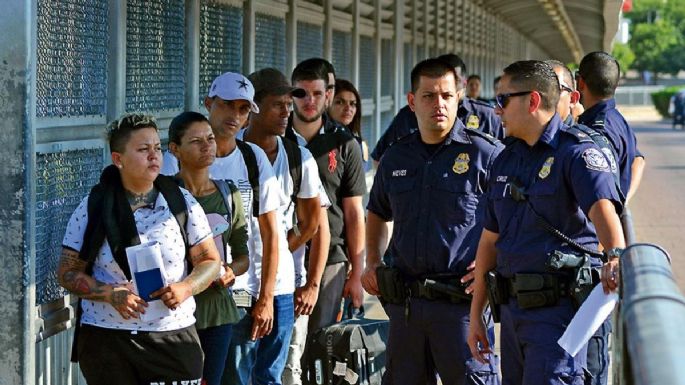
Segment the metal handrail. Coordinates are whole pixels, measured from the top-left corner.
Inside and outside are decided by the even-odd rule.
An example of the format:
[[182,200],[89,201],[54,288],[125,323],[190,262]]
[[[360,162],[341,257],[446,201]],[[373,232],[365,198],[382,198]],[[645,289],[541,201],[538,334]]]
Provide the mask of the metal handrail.
[[613,361],[613,385],[685,384],[685,368],[681,362],[684,355],[685,334],[677,332],[685,323],[685,299],[678,289],[672,274],[669,254],[657,245],[635,243],[635,236],[630,212],[627,208],[625,213],[621,217],[626,240],[628,246],[621,257],[621,284],[619,308],[614,312]]

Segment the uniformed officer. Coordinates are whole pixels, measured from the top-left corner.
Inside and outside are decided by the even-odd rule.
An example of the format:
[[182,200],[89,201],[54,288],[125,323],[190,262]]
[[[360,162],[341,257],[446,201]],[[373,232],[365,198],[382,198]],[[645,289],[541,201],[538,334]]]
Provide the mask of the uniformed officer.
[[583,384],[585,379],[586,351],[582,350],[573,358],[556,343],[573,316],[582,298],[574,295],[576,287],[587,294],[593,283],[575,279],[577,271],[570,268],[555,269],[547,266],[551,257],[560,253],[569,258],[587,260],[597,249],[599,239],[607,252],[608,262],[601,269],[601,280],[605,292],[616,289],[618,280],[618,256],[625,244],[617,212],[623,206],[608,161],[588,136],[568,128],[555,112],[560,92],[560,84],[552,68],[546,63],[532,60],[516,62],[505,68],[497,100],[497,110],[507,130],[506,147],[495,162],[491,173],[484,226],[477,253],[470,328],[468,340],[473,356],[484,362],[491,350],[481,318],[487,301],[486,294],[490,289],[491,304],[499,304],[501,324],[502,381],[507,384]]
[[[608,317],[590,339],[587,349],[587,368],[592,377],[591,385],[607,385],[610,358],[608,347],[608,342],[611,331],[611,317]],[[580,104],[580,95],[574,86],[572,71],[560,61],[552,60],[544,61],[551,66],[559,79],[560,87],[560,97],[557,106],[557,112],[564,123],[569,126],[573,126],[575,119],[574,112]],[[606,137],[591,128],[583,125],[575,125],[575,127],[592,136],[602,135],[598,140],[603,140],[607,145],[600,147],[607,159],[617,182],[619,181],[616,160],[616,155]],[[602,261],[596,260],[592,261],[598,264]]]
[[[489,103],[479,100],[462,97],[463,91],[460,95],[460,102],[457,116],[467,128],[477,129],[499,139],[504,139],[504,132],[499,118],[495,113],[493,108]],[[400,109],[389,126],[380,138],[371,154],[371,158],[377,163],[385,152],[390,146],[401,138],[412,132],[417,126],[417,117],[408,105]],[[455,54],[446,54],[437,57],[453,66],[461,82],[466,73],[466,66],[460,57]]]
[[[472,263],[480,232],[484,205],[481,200],[491,165],[503,146],[497,140],[477,130],[467,128],[456,118],[459,98],[464,89],[453,67],[441,60],[429,59],[418,64],[411,73],[412,90],[408,95],[408,103],[418,120],[418,131],[404,137],[389,149],[380,163],[369,198],[367,222],[367,265],[361,282],[368,293],[381,296],[390,320],[386,384],[434,384],[436,370],[444,384],[498,384],[496,362],[478,363],[471,357],[466,341],[470,297],[465,294],[461,281]],[[392,221],[394,225],[389,250],[394,263],[393,269],[381,266],[381,257],[385,251],[388,235],[387,224]]]
[[576,74],[577,87],[581,94],[581,102],[586,110],[578,118],[578,122],[586,125],[604,134],[611,142],[617,154],[617,159],[620,172],[621,188],[626,197],[627,203],[634,194],[640,183],[645,164],[644,157],[638,150],[635,134],[622,115],[615,108],[616,104],[614,97],[615,90],[618,85],[620,74],[620,67],[618,61],[606,52],[597,51],[589,53],[582,59]]

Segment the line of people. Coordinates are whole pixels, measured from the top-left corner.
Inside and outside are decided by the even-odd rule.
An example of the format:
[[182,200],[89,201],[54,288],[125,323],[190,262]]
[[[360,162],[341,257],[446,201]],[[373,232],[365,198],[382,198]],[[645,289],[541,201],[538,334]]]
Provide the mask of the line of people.
[[[332,64],[316,57],[297,64],[290,78],[270,67],[245,76],[229,72],[215,78],[203,103],[209,115],[186,111],[172,120],[169,129],[169,151],[162,153],[157,124],[151,116],[130,113],[106,127],[112,162],[72,215],[66,231],[57,275],[61,285],[81,298],[74,353],[89,384],[145,383],[262,384],[303,384],[302,358],[306,350],[307,334],[337,322],[342,298],[350,298],[354,308],[362,307],[363,291],[380,296],[390,320],[385,384],[443,384],[499,383],[499,358],[494,356],[493,316],[502,322],[502,373],[505,384],[582,383],[592,377],[605,384],[608,364],[607,340],[611,327],[608,319],[581,354],[571,357],[555,344],[582,299],[573,298],[574,274],[569,270],[552,271],[545,265],[553,252],[578,255],[602,272],[598,279],[607,291],[617,288],[618,256],[625,245],[617,215],[638,187],[644,163],[630,128],[616,111],[612,97],[618,81],[618,63],[605,52],[586,55],[575,78],[561,62],[519,61],[504,69],[493,106],[466,96],[466,66],[455,53],[422,61],[413,68],[407,106],[401,109],[370,155],[361,135],[361,97],[351,82],[336,78]],[[136,294],[125,249],[151,242],[160,245],[165,285],[145,299]],[[370,156],[377,168],[365,217],[362,202]],[[144,316],[150,301],[160,300],[173,311],[153,319]],[[575,124],[572,112],[581,99],[585,111]]]

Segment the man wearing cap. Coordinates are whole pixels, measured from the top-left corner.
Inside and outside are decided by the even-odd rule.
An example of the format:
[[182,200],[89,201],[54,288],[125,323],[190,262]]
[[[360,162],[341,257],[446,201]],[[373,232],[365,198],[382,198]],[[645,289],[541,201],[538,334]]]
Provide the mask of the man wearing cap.
[[[494,111],[494,109],[489,103],[479,100],[464,97],[464,91],[460,90],[459,98],[460,102],[457,116],[467,128],[477,129],[498,139],[504,139],[505,133],[501,121]],[[386,130],[380,138],[371,154],[375,164],[377,164],[386,150],[393,144],[403,137],[417,130],[418,124],[416,116],[408,105],[400,109]],[[445,54],[436,58],[446,62],[454,67],[457,74],[460,78],[458,81],[462,82],[466,72],[466,66],[462,59],[456,54]]]
[[[284,263],[287,257],[290,264],[294,259],[294,274],[288,269],[278,268],[276,295],[295,292],[294,308],[296,320],[295,326],[290,322],[290,327],[287,331],[283,322],[274,333],[291,336],[289,345],[279,345],[281,352],[276,362],[281,369],[281,362],[292,355],[298,356],[296,360],[288,360],[285,364],[284,383],[293,383],[285,378],[292,377],[299,379],[301,373],[299,352],[303,347],[307,329],[307,323],[318,296],[321,278],[325,266],[330,238],[326,210],[320,208],[330,206],[319,178],[317,165],[309,150],[283,137],[292,107],[292,95],[301,97],[305,94],[302,89],[291,87],[284,74],[273,68],[266,68],[253,73],[248,77],[255,87],[255,100],[261,112],[251,115],[249,126],[238,134],[239,138],[257,144],[264,150],[273,166],[274,173],[284,194],[288,197],[287,202],[281,207],[279,219],[287,233],[287,247],[280,250],[280,260]],[[305,244],[312,239],[309,251],[309,270],[305,269]],[[275,318],[286,317],[292,318],[294,313],[279,315],[279,309],[275,309]],[[258,351],[257,360],[262,360]]]
[[[255,340],[269,335],[274,325],[274,291],[276,283],[276,273],[279,266],[279,236],[285,238],[285,231],[279,231],[278,210],[285,200],[266,155],[257,145],[244,143],[236,139],[237,133],[246,122],[251,112],[258,113],[259,109],[253,100],[254,89],[250,81],[242,75],[237,73],[227,72],[214,79],[204,103],[209,113],[209,119],[217,144],[217,156],[209,170],[211,179],[231,179],[241,192],[246,218],[250,218],[248,227],[250,260],[249,272],[237,278],[233,288],[236,294],[246,292],[249,298],[245,307],[238,307],[243,319],[234,327],[234,331],[243,324],[248,324],[250,338]],[[164,155],[163,174],[172,175],[178,173],[178,162],[169,152]],[[250,182],[249,173],[250,168],[258,170],[258,188],[254,188]],[[273,381],[280,381],[280,372],[277,377],[273,376],[264,380],[260,377],[253,380],[256,385]],[[227,382],[227,375],[233,365],[233,359],[230,350],[223,381]],[[247,165],[251,158],[255,165]],[[294,308],[290,296],[290,310]],[[245,151],[251,151],[251,155],[245,155]]]

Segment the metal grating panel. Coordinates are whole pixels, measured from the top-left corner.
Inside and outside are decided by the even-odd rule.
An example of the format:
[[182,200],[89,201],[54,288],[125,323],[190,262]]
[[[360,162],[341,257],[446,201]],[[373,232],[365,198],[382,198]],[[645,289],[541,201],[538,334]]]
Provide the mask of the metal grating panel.
[[394,111],[393,112],[392,110],[381,113],[381,133],[385,131],[392,121],[394,117]]
[[360,69],[358,89],[362,98],[373,98],[375,86],[375,61],[376,57],[374,40],[370,37],[365,36],[361,36],[360,40],[359,67]]
[[256,43],[255,50],[255,69],[258,70],[267,67],[273,67],[285,73],[286,53],[286,47],[285,34],[286,24],[284,19],[268,15],[255,14],[255,39]]
[[351,33],[334,30],[332,38],[332,63],[335,68],[337,77],[350,80],[352,79],[352,62],[351,62],[353,54],[352,49],[352,38]]
[[126,83],[126,111],[148,111],[178,109],[184,109],[185,81],[185,7],[183,0],[127,0],[127,44]]
[[393,58],[392,40],[384,39],[381,42],[381,95],[386,96],[392,96],[394,81],[394,65],[395,61]]
[[103,165],[103,151],[100,147],[96,149],[77,150],[51,153],[36,153],[36,160],[36,304],[43,304],[61,297],[66,293],[58,285],[55,272],[60,254],[62,242],[67,223],[71,215],[82,199],[98,181]]
[[200,102],[204,99],[214,78],[227,71],[242,72],[242,39],[235,37],[243,35],[243,13],[241,8],[230,6],[213,1],[202,0],[200,14],[200,66],[199,85]]
[[408,43],[404,43],[404,76],[403,81],[404,89],[405,93],[411,90],[411,72],[413,68],[414,64],[412,60],[413,51],[412,50],[412,44]]
[[59,2],[44,0],[38,0],[37,8],[36,117],[54,117],[100,115],[105,114],[107,99],[107,56],[108,34],[108,2],[92,0],[64,0]]
[[363,116],[361,122],[361,126],[362,138],[368,142],[366,143],[375,143],[376,139],[373,135],[374,130],[373,123],[374,122],[373,115]]
[[319,26],[302,22],[297,22],[297,61],[299,62],[306,59],[314,57],[323,57],[323,30],[321,26]]

